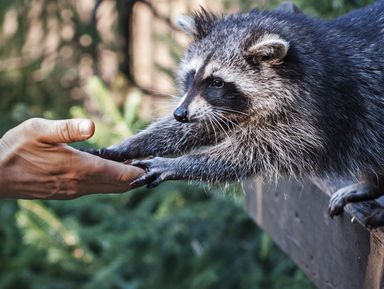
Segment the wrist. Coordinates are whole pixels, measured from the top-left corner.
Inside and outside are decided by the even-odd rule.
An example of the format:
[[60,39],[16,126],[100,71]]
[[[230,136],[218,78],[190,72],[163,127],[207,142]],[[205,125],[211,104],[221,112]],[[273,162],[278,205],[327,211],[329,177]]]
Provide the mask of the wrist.
[[146,157],[145,152],[144,154],[145,146],[143,143],[137,142],[131,141],[127,147],[125,155],[127,159],[135,159],[139,158]]

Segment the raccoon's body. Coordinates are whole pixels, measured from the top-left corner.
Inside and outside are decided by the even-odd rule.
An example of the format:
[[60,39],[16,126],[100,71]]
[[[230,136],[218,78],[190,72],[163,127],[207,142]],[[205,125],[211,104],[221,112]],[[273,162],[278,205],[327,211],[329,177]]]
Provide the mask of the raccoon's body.
[[[235,181],[253,175],[259,175],[270,178],[280,175],[297,176],[309,175],[324,176],[331,174],[350,174],[366,180],[373,175],[381,179],[384,162],[384,0],[330,21],[313,19],[301,13],[287,13],[278,9],[274,11],[255,11],[218,17],[203,10],[189,17],[182,18],[178,25],[194,39],[181,62],[178,73],[181,100],[173,116],[166,117],[154,123],[145,130],[120,144],[94,152],[104,157],[121,161],[128,159],[158,156],[154,159],[135,162],[140,166],[148,168],[147,174],[136,181],[136,184],[148,183],[153,186],[167,179],[194,179],[208,181]],[[342,200],[334,198],[331,214],[339,213],[346,202],[376,197],[382,193],[375,182],[369,181],[369,193],[344,193]],[[163,158],[167,155],[182,155],[176,158]]]

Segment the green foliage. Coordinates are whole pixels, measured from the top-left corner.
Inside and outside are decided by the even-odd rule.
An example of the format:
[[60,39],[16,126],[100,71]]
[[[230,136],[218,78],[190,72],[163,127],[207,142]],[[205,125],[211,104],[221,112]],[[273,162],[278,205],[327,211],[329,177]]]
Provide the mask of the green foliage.
[[[182,183],[168,183],[160,186],[155,192],[145,189],[139,189],[122,195],[108,196],[92,196],[69,202],[53,201],[48,203],[33,201],[3,202],[0,206],[3,222],[0,237],[4,249],[1,253],[0,278],[0,288],[93,288],[200,288],[311,288],[309,282],[282,253],[273,246],[270,240],[260,234],[253,222],[243,213],[243,208],[221,194],[207,193],[205,189],[194,185],[187,187]],[[16,216],[11,212],[17,210]]]
[[[208,188],[195,184],[168,182],[153,190],[142,188],[124,194],[89,196],[70,201],[0,201],[0,208],[0,289],[56,289],[79,288],[84,289],[113,288],[136,289],[165,288],[170,289],[187,288],[195,289],[216,288],[307,289],[314,288],[300,270],[276,247],[268,236],[262,233],[246,215],[242,207],[242,194],[236,193],[236,186],[224,191],[219,187]],[[0,31],[9,12],[15,13],[18,23],[17,32],[9,38],[0,33],[0,134],[30,116],[43,116],[52,118],[71,117],[90,117],[96,121],[97,132],[88,145],[101,147],[116,143],[144,126],[145,121],[138,117],[142,96],[140,92],[124,84],[115,90],[113,82],[107,87],[99,77],[81,77],[79,61],[93,61],[93,68],[97,66],[100,37],[91,21],[83,21],[77,9],[77,1],[51,0],[42,1],[40,16],[43,34],[47,35],[50,28],[47,19],[56,19],[59,27],[72,24],[76,32],[72,39],[60,41],[57,50],[63,52],[57,56],[51,67],[45,51],[32,56],[23,50],[30,23],[26,15],[36,7],[38,1],[5,0],[0,2]],[[297,4],[307,13],[329,17],[338,15],[352,8],[363,6],[372,1],[354,0],[296,0]],[[255,1],[247,0],[228,1],[224,3],[227,9],[237,6],[244,11],[255,7]],[[174,57],[180,54],[180,47],[172,44],[170,35],[159,35],[166,43]],[[90,35],[93,41],[91,45],[86,47],[79,45],[79,37],[84,34]],[[279,0],[260,1],[260,6],[275,6]],[[159,70],[171,76],[169,68],[158,66]],[[71,57],[65,56],[68,51],[72,51]]]

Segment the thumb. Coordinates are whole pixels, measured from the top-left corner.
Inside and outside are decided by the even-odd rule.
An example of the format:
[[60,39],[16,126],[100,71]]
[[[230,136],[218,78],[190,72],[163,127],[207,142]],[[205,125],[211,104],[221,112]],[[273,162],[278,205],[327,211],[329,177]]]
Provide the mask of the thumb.
[[46,126],[43,130],[40,140],[47,143],[68,143],[86,140],[93,136],[95,129],[95,125],[93,121],[86,119],[70,119],[66,120],[55,120],[57,121],[50,120],[46,120],[47,122]]

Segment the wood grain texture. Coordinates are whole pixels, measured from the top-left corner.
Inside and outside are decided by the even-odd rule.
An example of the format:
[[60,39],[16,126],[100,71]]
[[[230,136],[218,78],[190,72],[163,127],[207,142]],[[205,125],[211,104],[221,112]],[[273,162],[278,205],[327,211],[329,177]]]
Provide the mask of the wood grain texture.
[[327,212],[330,195],[343,186],[350,184],[352,180],[306,180],[300,183],[287,181],[274,185],[264,184],[256,178],[243,183],[247,196],[247,210],[250,215],[273,239],[308,276],[318,288],[337,289],[384,289],[384,266],[384,231],[380,229],[370,231],[362,225],[363,219],[379,204],[375,202],[366,202],[347,206],[342,216],[331,219]]

